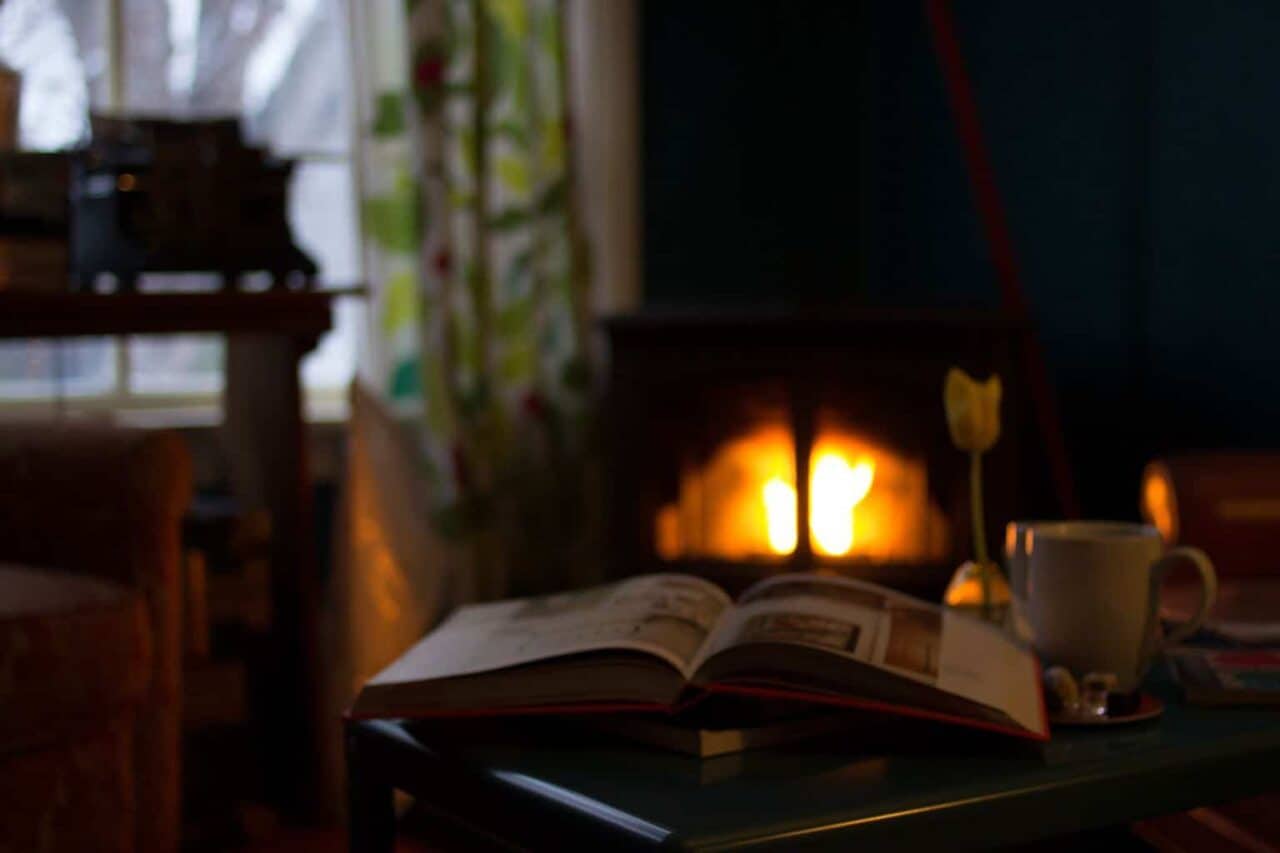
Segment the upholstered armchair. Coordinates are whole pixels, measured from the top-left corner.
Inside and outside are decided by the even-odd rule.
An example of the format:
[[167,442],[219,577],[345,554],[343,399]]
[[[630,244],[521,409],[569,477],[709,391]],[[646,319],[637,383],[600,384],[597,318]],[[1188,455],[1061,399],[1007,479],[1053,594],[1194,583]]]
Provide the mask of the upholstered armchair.
[[180,523],[191,489],[190,461],[180,437],[97,425],[0,425],[0,851],[172,851],[177,847],[180,821]]

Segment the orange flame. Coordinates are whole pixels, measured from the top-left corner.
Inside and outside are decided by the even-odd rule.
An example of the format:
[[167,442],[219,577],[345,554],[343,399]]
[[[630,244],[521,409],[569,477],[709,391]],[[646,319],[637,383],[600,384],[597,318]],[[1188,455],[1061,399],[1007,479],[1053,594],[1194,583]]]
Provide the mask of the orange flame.
[[774,477],[765,483],[761,491],[766,514],[768,545],[773,552],[780,555],[790,554],[795,550],[798,538],[796,519],[797,515],[797,496],[795,486],[780,477]]
[[[851,553],[854,543],[854,510],[869,492],[874,481],[875,463],[865,458],[852,465],[842,453],[828,451],[814,458],[810,479],[810,497],[809,528],[816,550],[824,555],[841,556]],[[784,555],[792,553],[797,545],[795,486],[778,476],[763,484],[762,496],[766,514],[769,546],[774,553]]]
[[[771,424],[723,443],[706,462],[682,469],[677,500],[661,507],[654,518],[655,551],[664,561],[704,555],[722,559],[775,559],[794,554],[798,545],[797,478],[794,463],[794,443],[788,428]],[[814,554],[825,557],[861,556],[872,559],[922,559],[947,553],[946,520],[929,499],[925,466],[917,459],[900,456],[849,431],[833,428],[821,430],[813,448],[808,474],[808,531]]]
[[873,462],[863,459],[852,465],[845,456],[836,452],[828,452],[816,456],[810,478],[810,502],[809,525],[815,548],[819,553],[837,556],[848,554],[854,546],[854,510],[870,491],[874,479],[875,467]]

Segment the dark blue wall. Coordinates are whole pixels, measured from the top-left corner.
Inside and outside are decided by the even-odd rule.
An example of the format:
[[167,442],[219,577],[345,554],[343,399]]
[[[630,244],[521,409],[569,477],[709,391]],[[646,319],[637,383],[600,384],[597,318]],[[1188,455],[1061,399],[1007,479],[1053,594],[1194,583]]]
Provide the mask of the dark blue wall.
[[1280,220],[1280,51],[1280,4],[1234,0],[1226,3],[1164,5],[1158,19],[1150,185],[1148,195],[1152,237],[1150,249],[1151,286],[1147,319],[1147,345],[1153,418],[1170,441],[1195,444],[1208,440],[1254,445],[1280,445]]
[[860,169],[858,143],[863,116],[857,109],[860,74],[848,72],[848,64],[866,62],[852,47],[860,33],[856,6],[813,3],[798,15],[783,2],[670,2],[640,3],[643,16],[645,249],[647,293],[652,301],[667,303],[788,302],[837,299],[859,275]]
[[[1140,465],[1157,453],[1199,447],[1280,445],[1280,322],[1280,216],[1280,50],[1280,4],[1239,0],[1079,4],[965,0],[952,5],[1037,327],[1047,352],[1086,512],[1132,517]],[[997,304],[996,285],[919,3],[746,0],[734,3],[645,0],[642,27],[646,297],[651,304]]]

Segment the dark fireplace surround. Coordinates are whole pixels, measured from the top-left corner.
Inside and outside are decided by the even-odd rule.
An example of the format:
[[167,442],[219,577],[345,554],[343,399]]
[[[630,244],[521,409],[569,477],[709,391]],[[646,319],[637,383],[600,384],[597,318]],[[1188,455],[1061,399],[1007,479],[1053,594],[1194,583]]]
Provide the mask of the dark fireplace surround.
[[[1022,388],[1016,378],[1018,327],[1001,315],[984,311],[867,310],[806,314],[646,311],[608,319],[609,371],[606,436],[608,545],[611,570],[616,575],[661,570],[703,574],[733,590],[772,573],[816,568],[883,583],[921,594],[937,595],[957,565],[972,554],[968,501],[968,459],[950,442],[942,402],[943,380],[952,365],[980,379],[996,372],[1004,379],[1003,434],[984,464],[990,543],[1018,502]],[[900,545],[873,555],[823,553],[810,530],[809,478],[793,472],[810,472],[815,444],[835,428],[891,453],[876,468],[917,472],[912,482],[927,483],[926,510],[880,502],[879,527],[911,524],[926,511],[932,531],[930,548],[918,547],[912,535],[899,535]],[[695,533],[711,524],[717,505],[697,476],[724,456],[723,447],[750,447],[742,439],[764,429],[789,433],[794,511],[781,535],[795,542],[789,553],[726,555],[681,545],[692,519]],[[715,481],[731,483],[739,506],[759,484],[741,482],[741,466]],[[771,543],[777,513],[767,515]]]

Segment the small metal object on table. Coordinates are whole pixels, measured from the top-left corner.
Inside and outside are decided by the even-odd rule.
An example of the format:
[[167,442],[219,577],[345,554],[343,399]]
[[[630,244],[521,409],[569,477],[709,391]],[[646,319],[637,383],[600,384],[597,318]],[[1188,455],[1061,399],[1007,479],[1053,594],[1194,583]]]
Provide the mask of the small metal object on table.
[[368,721],[347,723],[352,850],[371,853],[391,851],[396,828],[392,807],[392,789],[404,790],[451,825],[470,827],[478,846],[541,850],[727,850],[980,849],[1095,829],[1262,793],[1277,787],[1275,769],[1280,759],[1280,716],[1268,711],[1195,708],[1182,705],[1168,681],[1158,677],[1148,688],[1169,705],[1162,719],[1127,727],[1056,731],[1048,744],[1029,744],[942,728],[902,728],[900,736],[884,736],[875,723],[851,728],[847,736],[701,761],[591,734],[581,725]]

